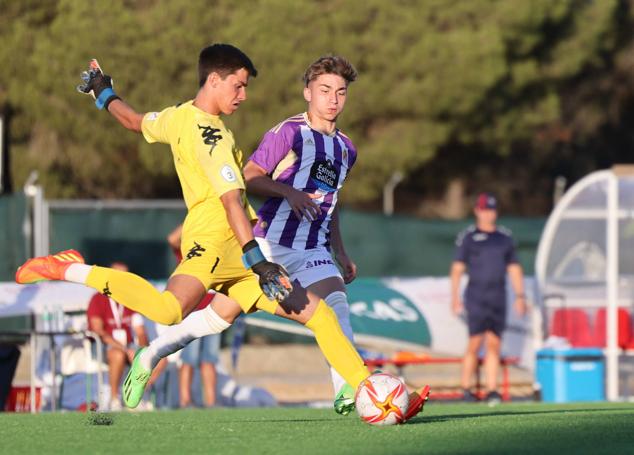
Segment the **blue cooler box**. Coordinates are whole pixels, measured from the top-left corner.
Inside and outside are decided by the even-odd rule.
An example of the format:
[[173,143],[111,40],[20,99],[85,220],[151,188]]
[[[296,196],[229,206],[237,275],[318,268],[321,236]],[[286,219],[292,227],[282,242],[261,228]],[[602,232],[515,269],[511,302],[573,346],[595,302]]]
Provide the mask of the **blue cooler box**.
[[559,403],[581,401],[601,401],[605,399],[604,369],[604,358],[602,350],[598,349],[577,348],[557,349],[548,348],[537,351],[536,378],[541,387],[542,401]]

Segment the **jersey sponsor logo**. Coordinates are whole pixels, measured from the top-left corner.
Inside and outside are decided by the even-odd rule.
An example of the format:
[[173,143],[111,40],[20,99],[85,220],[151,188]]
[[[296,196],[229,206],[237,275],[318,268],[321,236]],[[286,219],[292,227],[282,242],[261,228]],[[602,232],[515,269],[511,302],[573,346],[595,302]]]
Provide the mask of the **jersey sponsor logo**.
[[220,172],[221,176],[228,182],[235,182],[237,178],[235,173],[233,169],[228,165],[224,165],[221,169]]
[[222,135],[218,134],[220,131],[220,129],[214,128],[211,126],[205,126],[197,125],[199,129],[203,129],[201,135],[205,144],[211,146],[211,147],[209,152],[210,156],[218,142],[222,139]]
[[472,237],[475,242],[478,242],[487,240],[488,236],[486,233],[476,233]]
[[342,148],[342,159],[343,161],[347,161],[348,159],[348,152],[346,148]]
[[304,145],[307,145],[314,146],[314,142],[311,138],[307,138],[304,142]]
[[307,261],[305,268],[307,269],[310,268],[326,265],[334,265],[333,261],[330,259],[320,259],[312,261]]
[[322,161],[317,161],[312,165],[310,174],[311,178],[318,188],[324,191],[331,192],[336,191],[339,178],[339,173],[330,160],[326,160]]
[[102,294],[106,296],[107,297],[111,297],[112,294],[109,288],[109,282],[106,282],[104,289],[102,290]]
[[147,114],[146,119],[148,121],[153,121],[157,119],[159,115],[159,113],[157,112],[151,112]]
[[201,257],[202,255],[201,253],[206,251],[206,249],[196,242],[194,242],[194,246],[190,249],[186,256],[186,260],[193,259],[191,258],[197,257]]

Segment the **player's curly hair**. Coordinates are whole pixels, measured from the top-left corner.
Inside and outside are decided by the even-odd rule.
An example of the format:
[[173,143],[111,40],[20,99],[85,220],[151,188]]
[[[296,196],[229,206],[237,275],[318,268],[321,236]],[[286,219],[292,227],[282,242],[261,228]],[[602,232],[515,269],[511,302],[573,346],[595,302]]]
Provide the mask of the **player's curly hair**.
[[203,86],[209,74],[216,72],[223,78],[243,68],[247,70],[250,76],[257,77],[257,70],[248,56],[235,46],[228,44],[214,44],[205,48],[200,52],[198,64],[199,87]]
[[353,65],[348,60],[343,57],[334,55],[328,55],[320,58],[314,62],[308,67],[303,76],[303,81],[306,86],[322,74],[335,74],[341,76],[349,84],[357,79],[357,72]]

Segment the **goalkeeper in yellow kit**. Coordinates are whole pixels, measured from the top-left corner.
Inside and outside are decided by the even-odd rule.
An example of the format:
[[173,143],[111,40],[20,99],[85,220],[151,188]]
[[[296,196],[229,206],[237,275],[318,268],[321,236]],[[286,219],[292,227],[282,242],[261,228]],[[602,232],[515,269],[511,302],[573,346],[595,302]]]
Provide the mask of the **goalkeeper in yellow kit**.
[[[318,297],[299,287],[293,290],[284,267],[266,260],[253,236],[251,222],[255,216],[245,197],[242,173],[242,153],[236,147],[233,135],[223,124],[220,115],[231,115],[245,99],[249,78],[258,74],[250,59],[236,47],[226,44],[214,44],[201,51],[198,64],[199,89],[194,99],[162,111],[139,114],[115,94],[110,77],[103,74],[96,61],[92,60],[90,70],[82,75],[84,82],[78,89],[93,96],[98,108],[107,110],[127,129],[142,133],[147,141],[169,143],[188,211],[184,224],[181,248],[183,259],[171,276],[164,292],[157,291],[149,282],[134,274],[97,266],[86,265],[78,252],[74,250],[28,260],[16,273],[16,282],[26,284],[46,280],[63,280],[85,284],[111,297],[125,306],[163,324],[180,324],[170,328],[160,337],[160,341],[138,351],[123,387],[123,397],[127,407],[135,407],[140,400],[152,370],[160,358],[183,347],[194,339],[225,330],[242,311],[251,312],[260,309],[302,323],[313,332],[320,348],[328,361],[355,389],[369,374],[359,355],[342,332],[333,311]],[[210,288],[230,296],[229,302],[215,302],[183,319],[195,308]]]

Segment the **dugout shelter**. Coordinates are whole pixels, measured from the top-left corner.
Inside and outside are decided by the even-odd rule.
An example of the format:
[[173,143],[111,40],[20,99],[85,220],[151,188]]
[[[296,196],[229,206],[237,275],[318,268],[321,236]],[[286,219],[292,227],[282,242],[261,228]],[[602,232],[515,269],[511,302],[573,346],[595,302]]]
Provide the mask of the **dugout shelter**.
[[634,165],[617,165],[610,169],[593,172],[577,182],[567,191],[556,205],[546,223],[537,250],[535,272],[542,317],[541,323],[534,326],[537,349],[551,336],[565,338],[572,347],[582,348],[595,347],[603,350],[606,363],[606,398],[610,401],[620,400],[630,394],[628,369],[634,360]]

